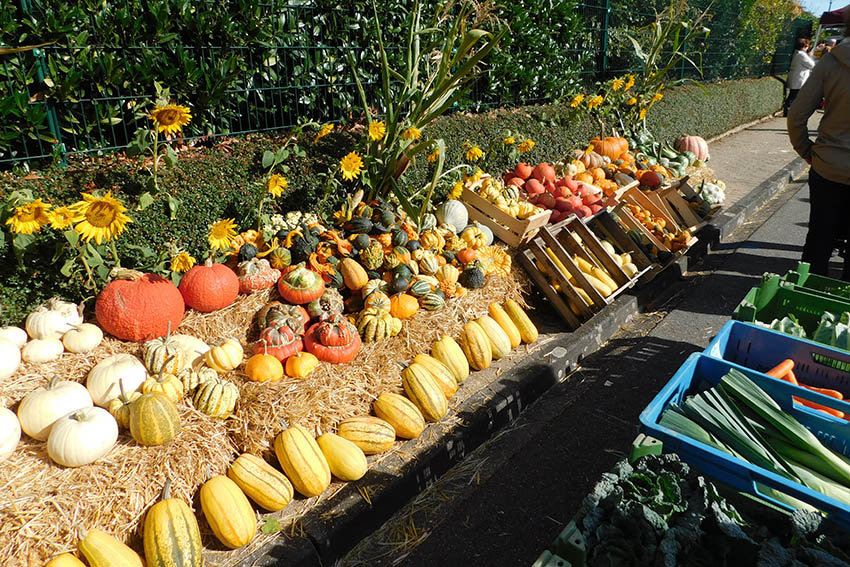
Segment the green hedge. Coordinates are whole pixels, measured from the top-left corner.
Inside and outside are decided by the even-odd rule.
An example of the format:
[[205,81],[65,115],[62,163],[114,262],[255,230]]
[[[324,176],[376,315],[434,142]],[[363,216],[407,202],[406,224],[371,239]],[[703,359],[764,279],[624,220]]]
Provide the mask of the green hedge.
[[[55,204],[67,204],[77,200],[80,192],[94,187],[113,190],[113,194],[128,205],[133,222],[117,242],[124,265],[134,267],[141,259],[136,246],[148,246],[160,250],[171,241],[200,258],[207,248],[206,236],[209,222],[225,217],[235,217],[243,230],[256,227],[256,204],[265,191],[261,161],[262,151],[280,146],[284,136],[253,135],[186,152],[174,170],[165,172],[161,178],[162,189],[182,199],[176,220],[169,219],[164,197],[143,211],[133,211],[147,175],[138,162],[117,156],[103,158],[92,163],[74,162],[67,168],[52,167],[24,177],[6,173],[0,175],[0,201],[15,189],[29,189],[38,197]],[[663,138],[673,139],[685,131],[710,137],[777,110],[781,103],[781,84],[768,78],[705,85],[708,95],[696,86],[669,89],[665,99],[654,108],[648,119],[649,128]],[[567,122],[564,108],[557,105],[540,105],[473,115],[459,113],[442,118],[430,127],[445,139],[448,148],[453,148],[447,166],[459,163],[462,144],[466,141],[486,147],[491,140],[500,140],[503,129],[524,133],[538,144],[527,156],[527,162],[556,161],[597,133],[593,123]],[[27,255],[24,269],[18,269],[8,241],[0,265],[0,323],[19,323],[33,306],[56,294],[76,300],[86,297],[80,281],[63,278],[52,261],[53,243],[45,240],[35,254]],[[333,207],[339,195],[323,196],[317,178],[350,150],[356,141],[351,133],[336,131],[316,144],[306,143],[307,157],[289,162],[291,192],[277,202],[280,210]],[[405,181],[415,185],[424,184],[430,173],[430,164],[421,159],[409,169]],[[515,164],[496,159],[487,166],[495,174]]]

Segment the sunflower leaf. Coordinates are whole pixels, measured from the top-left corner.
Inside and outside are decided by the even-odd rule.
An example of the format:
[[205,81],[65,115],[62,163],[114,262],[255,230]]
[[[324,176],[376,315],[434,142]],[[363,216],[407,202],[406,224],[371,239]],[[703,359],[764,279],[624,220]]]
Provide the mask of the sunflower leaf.
[[153,197],[150,192],[146,191],[140,195],[138,205],[138,210],[143,210],[150,206],[153,202]]
[[266,150],[263,155],[262,160],[262,167],[266,169],[270,168],[274,162],[275,158],[275,154],[273,152]]

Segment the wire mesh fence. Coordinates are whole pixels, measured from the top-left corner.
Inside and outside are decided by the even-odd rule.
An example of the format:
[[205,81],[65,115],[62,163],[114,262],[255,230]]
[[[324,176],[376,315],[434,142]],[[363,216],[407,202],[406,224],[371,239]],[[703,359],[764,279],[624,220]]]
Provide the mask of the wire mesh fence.
[[[229,44],[224,37],[217,46],[187,41],[179,34],[170,34],[146,44],[124,44],[83,31],[69,40],[0,56],[0,168],[34,160],[62,160],[66,155],[107,152],[125,147],[137,128],[147,123],[145,107],[154,96],[153,81],[178,86],[193,111],[191,137],[233,135],[290,128],[305,119],[327,122],[352,119],[359,99],[346,56],[352,56],[369,93],[376,84],[377,65],[367,17],[354,6],[326,8],[308,1],[298,4],[271,0],[251,6],[254,12],[243,15],[264,28],[258,41]],[[573,0],[571,24],[557,40],[557,52],[539,53],[539,65],[561,64],[564,85],[584,85],[638,70],[640,66],[625,32],[655,20],[655,11],[640,11],[616,0]],[[702,50],[703,75],[687,64],[671,71],[671,80],[686,78],[709,80],[759,76],[786,71],[790,60],[792,39],[783,37],[772,51],[747,52],[739,48],[736,14],[710,13],[708,23],[712,31],[704,45],[693,46],[694,51]],[[534,89],[513,87],[510,72],[502,72],[497,82],[485,75],[458,107],[471,109],[545,102],[564,94],[552,88]],[[12,0],[19,3],[12,12],[41,22],[50,16],[51,0]],[[398,23],[389,23],[386,36],[390,45],[401,44]],[[98,11],[93,9],[88,12],[90,30],[98,30]]]

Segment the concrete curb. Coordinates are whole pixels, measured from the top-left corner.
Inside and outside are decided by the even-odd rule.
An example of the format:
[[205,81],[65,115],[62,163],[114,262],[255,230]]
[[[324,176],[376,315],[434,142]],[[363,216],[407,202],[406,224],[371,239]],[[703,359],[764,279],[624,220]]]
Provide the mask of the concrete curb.
[[[697,263],[708,254],[709,250],[739,227],[752,213],[806,169],[805,161],[798,158],[752,190],[740,201],[721,214],[699,232],[700,242],[657,275],[650,285],[623,295],[603,309],[576,331],[553,334],[551,339],[498,377],[495,369],[474,373],[470,380],[481,381],[481,389],[452,409],[460,419],[453,427],[434,423],[419,440],[411,441],[370,469],[362,482],[347,484],[331,498],[322,501],[301,518],[301,533],[296,537],[284,534],[245,557],[239,563],[240,567],[263,567],[284,564],[300,567],[328,566],[381,525],[406,502],[432,483],[502,428],[514,421],[524,408],[561,380],[587,355],[595,351],[641,310],[663,295],[669,284],[681,278],[690,263]],[[358,487],[368,487],[369,503],[365,500]],[[414,459],[403,459],[400,454],[416,454]]]

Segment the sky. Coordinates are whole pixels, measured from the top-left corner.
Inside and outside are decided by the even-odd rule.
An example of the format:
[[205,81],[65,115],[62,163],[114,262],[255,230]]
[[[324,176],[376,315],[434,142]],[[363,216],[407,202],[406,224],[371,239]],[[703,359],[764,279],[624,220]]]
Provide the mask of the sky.
[[[829,10],[830,0],[801,0],[801,5],[807,10],[817,16],[819,16],[824,12]],[[832,0],[832,7],[833,10],[847,5],[850,0]]]

